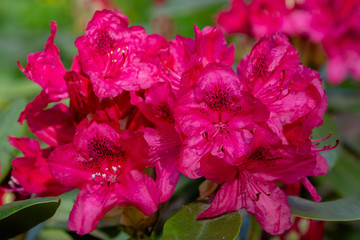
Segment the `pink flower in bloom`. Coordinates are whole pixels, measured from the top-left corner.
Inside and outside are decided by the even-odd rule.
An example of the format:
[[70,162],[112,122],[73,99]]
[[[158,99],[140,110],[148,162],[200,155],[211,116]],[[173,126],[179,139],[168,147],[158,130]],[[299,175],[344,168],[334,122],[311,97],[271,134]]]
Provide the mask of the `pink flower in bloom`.
[[234,46],[232,45],[228,46],[224,35],[218,27],[206,27],[201,31],[195,24],[194,29],[195,39],[186,38],[179,35],[168,44],[164,43],[156,47],[157,56],[149,54],[148,58],[152,58],[151,62],[155,63],[160,65],[162,72],[161,78],[170,83],[176,97],[181,95],[194,85],[193,79],[197,79],[198,75],[208,63],[213,62],[226,64],[230,66],[232,65],[234,57]]
[[145,89],[158,80],[157,69],[155,65],[141,61],[145,50],[147,36],[144,29],[140,26],[136,26],[128,27],[128,18],[117,10],[112,11],[108,10],[96,11],[93,18],[89,23],[86,30],[86,36],[82,36],[77,39],[75,44],[79,51],[80,61],[84,72],[89,76],[94,88],[94,91],[97,96],[102,98],[111,96],[115,97],[124,90],[136,90]]
[[295,48],[291,46],[286,36],[282,34],[276,34],[271,36],[259,39],[255,44],[249,56],[244,57],[238,65],[238,75],[244,86],[270,110],[270,117],[268,123],[271,128],[280,135],[282,135],[282,124],[294,122],[311,111],[320,104],[325,92],[321,87],[321,80],[320,76],[317,72],[300,65],[298,54]]
[[316,163],[315,157],[311,151],[311,145],[309,141],[304,143],[303,149],[308,150],[300,152],[290,145],[283,145],[279,138],[269,129],[261,128],[257,128],[252,141],[249,147],[249,151],[231,163],[225,159],[218,158],[209,154],[205,156],[201,159],[201,173],[208,179],[214,180],[218,184],[223,184],[217,193],[210,207],[198,216],[198,218],[207,218],[217,216],[223,213],[236,210],[244,207],[248,212],[254,215],[264,230],[274,235],[280,234],[291,227],[291,212],[284,192],[275,184],[276,182],[291,183],[298,182],[301,178],[310,174]]
[[145,214],[148,215],[155,211],[157,207],[159,196],[154,180],[141,172],[146,167],[148,160],[148,148],[141,132],[131,132],[127,130],[117,131],[105,123],[90,122],[85,119],[77,126],[77,130],[72,143],[61,146],[55,149],[48,160],[50,170],[55,179],[64,185],[74,188],[79,188],[80,192],[70,215],[68,227],[80,234],[85,234],[94,230],[99,220],[110,210],[116,205],[125,206],[130,205],[134,205]]
[[11,145],[21,150],[24,156],[13,159],[12,164],[13,169],[11,174],[13,183],[20,186],[24,192],[30,194],[35,193],[36,195],[41,197],[46,196],[54,196],[59,195],[71,189],[62,185],[54,179],[50,173],[46,160],[54,148],[41,149],[39,142],[33,139],[25,138],[26,137],[21,138],[9,137],[9,141]]
[[264,122],[268,119],[268,112],[261,102],[252,97],[249,93],[241,90],[241,83],[231,68],[225,65],[209,64],[202,72],[196,83],[195,88],[184,95],[178,100],[174,110],[176,121],[182,133],[186,136],[179,161],[179,170],[187,176],[192,178],[201,177],[199,170],[201,157],[208,152],[223,159],[225,155],[228,161],[231,161],[247,152],[249,143],[252,138],[252,132],[255,128],[257,123]]

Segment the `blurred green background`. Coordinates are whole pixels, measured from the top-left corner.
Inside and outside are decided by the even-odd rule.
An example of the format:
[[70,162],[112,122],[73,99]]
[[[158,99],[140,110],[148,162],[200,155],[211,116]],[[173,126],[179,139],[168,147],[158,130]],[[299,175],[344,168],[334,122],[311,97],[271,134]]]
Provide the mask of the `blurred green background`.
[[[26,65],[28,54],[42,50],[50,31],[49,25],[52,20],[57,21],[58,29],[55,41],[60,50],[61,58],[66,68],[70,67],[73,56],[77,53],[74,43],[76,37],[83,34],[87,23],[91,19],[93,12],[101,6],[100,1],[90,0],[0,0],[0,157],[2,169],[0,180],[4,180],[10,169],[10,160],[20,154],[7,143],[7,136],[32,136],[24,126],[18,124],[16,120],[28,101],[32,100],[42,89],[36,84],[25,78],[17,66],[17,61],[21,62],[22,66]],[[324,153],[331,168],[327,175],[312,179],[324,201],[349,196],[360,191],[360,83],[349,79],[339,86],[332,86],[324,81],[324,87],[327,91],[329,103],[329,108],[325,118],[323,126],[315,130],[313,138],[322,138],[332,132],[333,136],[324,143],[333,145],[336,139],[340,139],[340,146],[334,150]],[[130,25],[142,25],[150,33],[159,33],[171,40],[177,34],[193,38],[193,28],[195,24],[201,28],[208,25],[214,25],[215,13],[228,4],[228,0],[159,0],[155,1],[145,0],[114,0],[113,4],[129,17]],[[65,197],[60,210],[38,237],[33,239],[73,239],[62,230],[54,230],[53,227],[66,228],[67,215],[71,208],[74,194],[69,194]],[[360,239],[360,221],[341,223],[326,223],[326,239]],[[238,62],[242,55],[249,53],[250,48],[241,37],[232,36],[227,38],[236,44],[237,53],[234,67]],[[178,195],[182,194],[188,181],[182,178],[180,184]],[[124,236],[118,235],[116,239],[124,239]],[[184,200],[181,204],[186,204],[188,200]],[[325,72],[322,66],[320,73]]]

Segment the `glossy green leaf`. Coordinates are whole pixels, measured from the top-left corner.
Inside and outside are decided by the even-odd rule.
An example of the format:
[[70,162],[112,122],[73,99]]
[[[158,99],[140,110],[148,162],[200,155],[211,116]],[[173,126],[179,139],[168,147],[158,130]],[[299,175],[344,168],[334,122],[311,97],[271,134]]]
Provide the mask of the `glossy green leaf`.
[[315,202],[297,197],[288,197],[288,201],[291,209],[292,214],[296,216],[318,220],[329,221],[345,221],[360,220],[360,192],[350,197],[344,198],[338,200],[325,202]]
[[237,211],[231,212],[212,219],[196,220],[197,215],[207,209],[211,205],[202,203],[190,203],[184,207],[172,217],[165,223],[163,236],[164,240],[170,240],[174,239],[181,240],[186,240],[190,239],[195,240],[216,240],[220,239],[225,240],[235,239],[238,234],[240,230],[241,224],[241,214]]
[[48,197],[44,198],[36,198],[20,201],[18,201],[0,206],[0,231],[1,235],[0,239],[5,239],[13,237],[26,231],[30,229],[40,223],[46,220],[54,215],[61,202],[60,198],[56,197]]

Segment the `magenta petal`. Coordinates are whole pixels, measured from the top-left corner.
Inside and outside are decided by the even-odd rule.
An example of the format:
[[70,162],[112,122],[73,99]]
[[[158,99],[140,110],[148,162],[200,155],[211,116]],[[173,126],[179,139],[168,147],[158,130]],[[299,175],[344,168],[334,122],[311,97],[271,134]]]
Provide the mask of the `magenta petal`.
[[231,66],[233,63],[235,51],[234,45],[227,46],[227,43],[223,33],[218,27],[211,27],[207,26],[201,31],[195,24],[194,28],[195,36],[195,40],[197,52],[202,59],[203,66],[205,67],[208,63],[215,62],[225,64]]
[[77,199],[71,212],[69,218],[68,226],[70,230],[76,231],[80,235],[86,234],[92,232],[96,227],[100,219],[109,211],[115,206],[117,199],[115,192],[107,192],[106,189],[98,189],[98,187],[90,187],[88,186],[80,191],[77,197]]
[[[231,182],[226,182],[221,186],[211,204],[210,207],[203,212],[198,215],[197,219],[207,218],[211,218],[229,212],[237,210],[244,207],[242,201],[239,190],[241,190],[240,183],[240,179],[235,179]],[[252,202],[250,198],[248,198],[243,201],[246,202]]]
[[271,234],[276,235],[280,234],[291,227],[291,213],[290,208],[287,202],[287,199],[285,194],[277,185],[273,184],[268,184],[268,186],[263,188],[263,191],[271,193],[270,197],[264,194],[260,195],[259,201],[255,202],[255,210],[254,214],[257,220],[265,231]]
[[212,180],[218,184],[222,184],[224,182],[228,182],[235,178],[237,173],[237,168],[232,165],[228,163],[223,159],[214,156],[209,153],[203,156],[200,161],[201,165],[200,167],[201,171],[201,173],[206,177],[204,178]]
[[12,173],[13,181],[24,189],[25,192],[30,194],[34,193],[38,196],[55,196],[60,194],[69,190],[70,189],[62,185],[54,179],[50,173],[46,160],[53,149],[54,148],[40,149],[40,144],[36,140],[23,137],[24,138],[19,138],[9,137],[10,144],[22,151],[25,157],[19,157],[12,160],[11,164],[13,168]]
[[161,194],[159,202],[166,202],[171,196],[177,184],[180,174],[180,173],[177,168],[177,162],[175,161],[159,161],[155,164],[156,174],[156,182]]
[[318,176],[323,175],[327,173],[329,169],[329,164],[328,166],[326,158],[319,153],[316,153],[316,166],[313,170],[312,176]]
[[53,146],[57,146],[65,144],[71,142],[76,129],[74,128],[70,112],[67,106],[62,103],[60,103],[49,109],[41,111],[36,114],[28,116],[27,120],[30,130],[38,137],[43,141],[49,145]]
[[199,156],[195,150],[185,145],[187,143],[184,143],[181,149],[181,150],[178,162],[178,168],[181,173],[190,178],[194,179],[198,178],[203,176],[202,175],[200,169],[200,160],[201,156]]
[[89,182],[93,181],[91,177],[92,172],[85,168],[78,159],[82,158],[76,151],[75,147],[71,144],[67,144],[59,147],[54,150],[48,159],[48,163],[50,171],[55,179],[64,185],[76,188],[80,188]]
[[160,193],[158,187],[153,179],[142,173],[136,170],[132,170],[123,175],[121,180],[122,184],[118,187],[122,190],[118,192],[120,201],[117,204],[121,206],[133,205],[143,212],[145,215],[149,215],[157,210],[157,206],[159,202],[160,197]]
[[21,113],[18,120],[19,123],[22,124],[24,120],[28,119],[30,117],[35,114],[36,114],[46,107],[49,103],[53,102],[57,102],[66,97],[65,95],[49,94],[51,95],[47,94],[44,90],[40,92],[40,94],[35,97],[31,102],[26,105],[25,109]]
[[177,132],[173,129],[166,129],[163,131],[157,131],[154,129],[146,128],[144,131],[144,136],[146,140],[149,145],[150,149],[149,155],[150,159],[148,166],[155,167],[156,173],[156,183],[160,190],[161,195],[160,202],[164,202],[168,200],[173,192],[179,179],[180,173],[177,168],[177,159],[179,155],[180,151],[181,144],[180,139]]
[[48,39],[43,52],[39,52],[28,55],[28,63],[25,69],[20,68],[24,73],[26,77],[37,83],[42,87],[45,92],[49,94],[53,94],[58,93],[58,94],[65,93],[67,89],[67,87],[63,77],[65,73],[65,69],[61,62],[59,54],[59,50],[54,43],[54,39],[56,34],[57,27],[56,22],[52,22],[50,26],[51,28],[51,35]]
[[18,138],[10,136],[9,137],[9,143],[14,147],[20,150],[25,156],[28,155],[36,155],[36,153],[40,151],[40,146],[39,142],[34,139],[27,138],[23,137],[24,138]]

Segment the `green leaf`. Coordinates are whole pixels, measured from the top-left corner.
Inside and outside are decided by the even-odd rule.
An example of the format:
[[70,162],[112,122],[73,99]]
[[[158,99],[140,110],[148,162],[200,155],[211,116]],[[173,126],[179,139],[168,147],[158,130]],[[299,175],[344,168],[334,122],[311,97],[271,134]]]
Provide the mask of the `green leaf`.
[[26,231],[30,229],[40,223],[46,220],[54,215],[61,202],[60,198],[56,197],[48,197],[44,198],[36,198],[20,201],[18,201],[0,206],[0,231],[1,235],[0,239],[5,239],[13,237]]
[[288,201],[291,209],[292,215],[307,218],[318,220],[329,221],[351,221],[360,219],[360,192],[350,197],[344,198],[338,200],[325,202],[315,202],[297,197],[288,197]]
[[357,193],[360,188],[360,163],[358,159],[344,149],[343,148],[340,152],[339,158],[335,166],[325,175],[318,178],[327,184],[341,196],[344,197],[350,196]]
[[184,239],[185,240],[191,239],[194,240],[216,240],[220,239],[225,240],[235,239],[238,234],[240,230],[241,224],[241,214],[237,211],[232,212],[210,219],[196,220],[197,215],[207,209],[211,205],[197,202],[199,203],[191,203],[185,206],[165,223],[164,230],[164,240],[170,240],[175,239],[180,240]]

